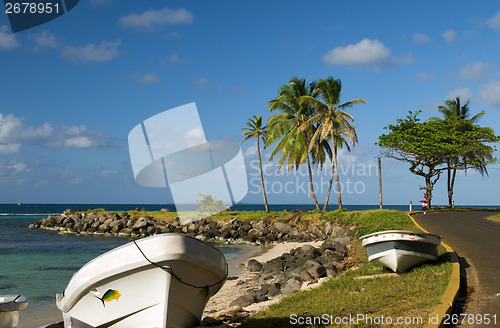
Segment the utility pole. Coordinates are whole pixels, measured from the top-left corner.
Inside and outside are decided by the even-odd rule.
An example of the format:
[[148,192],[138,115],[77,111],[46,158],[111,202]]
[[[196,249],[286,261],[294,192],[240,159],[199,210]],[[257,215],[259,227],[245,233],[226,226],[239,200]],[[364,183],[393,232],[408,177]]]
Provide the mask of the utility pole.
[[380,205],[380,209],[384,208],[383,207],[382,202],[382,185],[381,168],[381,159],[382,158],[378,157],[378,167],[379,185],[379,193]]

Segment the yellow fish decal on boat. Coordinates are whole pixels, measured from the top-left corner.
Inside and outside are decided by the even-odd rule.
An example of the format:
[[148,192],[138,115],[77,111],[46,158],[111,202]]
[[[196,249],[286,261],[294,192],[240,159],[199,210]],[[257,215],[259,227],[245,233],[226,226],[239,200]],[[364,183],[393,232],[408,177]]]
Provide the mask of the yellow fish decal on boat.
[[103,302],[108,302],[114,300],[118,300],[121,295],[118,290],[108,289],[101,298],[94,296],[97,298],[103,303],[103,306],[105,306],[105,303]]
[[203,297],[207,297],[209,292],[209,286],[205,286],[205,287],[200,288],[199,295]]

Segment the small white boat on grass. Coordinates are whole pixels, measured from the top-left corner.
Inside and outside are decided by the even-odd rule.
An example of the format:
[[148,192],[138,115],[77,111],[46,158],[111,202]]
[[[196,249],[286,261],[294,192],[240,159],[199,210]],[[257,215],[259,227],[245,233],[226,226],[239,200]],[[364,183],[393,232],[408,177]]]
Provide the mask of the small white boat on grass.
[[56,295],[56,304],[63,314],[65,328],[109,327],[114,328],[139,328],[193,327],[199,324],[204,309],[209,298],[221,288],[227,277],[227,265],[224,255],[217,249],[197,239],[185,235],[162,234],[132,242],[110,251],[92,260],[75,273],[62,295]]
[[19,311],[28,308],[28,303],[27,298],[22,295],[16,294],[14,295],[0,295],[0,328],[9,328],[16,327],[19,322]]
[[392,230],[388,231],[383,231],[370,234],[360,237],[363,246],[367,253],[369,261],[374,261],[396,272],[404,272],[417,265],[430,260],[436,260],[438,256],[437,247],[441,242],[441,237],[437,235],[428,233],[398,230]]

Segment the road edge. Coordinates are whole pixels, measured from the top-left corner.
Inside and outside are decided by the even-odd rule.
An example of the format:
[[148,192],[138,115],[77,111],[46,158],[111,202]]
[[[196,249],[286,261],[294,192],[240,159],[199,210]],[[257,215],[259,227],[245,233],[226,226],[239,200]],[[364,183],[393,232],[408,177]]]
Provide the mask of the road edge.
[[[423,328],[442,328],[444,324],[445,315],[451,313],[454,305],[458,297],[459,290],[460,286],[460,265],[458,261],[458,257],[452,247],[443,242],[440,244],[442,244],[451,255],[452,265],[452,271],[450,276],[450,280],[446,289],[438,304],[429,318],[437,318],[436,322],[428,323],[424,324]],[[418,224],[416,220],[412,217],[410,213],[407,213],[415,225],[423,231],[429,233],[428,231]]]

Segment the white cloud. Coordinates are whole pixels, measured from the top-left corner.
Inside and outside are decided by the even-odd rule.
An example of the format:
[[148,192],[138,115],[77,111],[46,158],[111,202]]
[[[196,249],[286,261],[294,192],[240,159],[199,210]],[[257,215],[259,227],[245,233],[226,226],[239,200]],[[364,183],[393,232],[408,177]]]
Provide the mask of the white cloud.
[[100,171],[100,174],[104,177],[109,177],[111,176],[116,175],[120,172],[118,170],[109,168],[105,168]]
[[8,162],[3,162],[5,163],[0,162],[0,177],[13,177],[18,176],[24,172],[28,171],[29,169],[27,164],[23,162],[19,162],[16,160],[15,160]]
[[415,76],[416,81],[427,81],[432,79],[433,77],[434,79],[434,74],[426,72],[421,72],[419,73],[418,73],[416,77]]
[[53,49],[59,47],[59,42],[56,37],[54,33],[52,33],[48,30],[44,30],[39,32],[31,34],[30,33],[30,38],[34,41],[35,45],[35,49],[40,50]]
[[5,25],[1,25],[0,28],[0,51],[3,50],[10,50],[21,46],[20,42],[15,38],[14,34],[10,33],[8,27]]
[[250,89],[248,87],[240,86],[233,86],[232,91],[234,93],[241,93],[248,92]]
[[457,38],[457,33],[455,30],[449,29],[442,34],[442,37],[445,41],[446,42],[451,44],[455,42]]
[[203,129],[200,127],[196,127],[198,128],[193,128],[187,131],[184,137],[184,142],[186,146],[186,148],[188,147],[195,146],[197,145],[205,142],[205,135]]
[[496,30],[500,30],[500,11],[498,11],[495,16],[492,17],[487,20],[486,23],[490,28]]
[[413,34],[413,41],[416,43],[421,43],[421,44],[425,43],[429,43],[431,42],[431,38],[430,38],[426,35],[425,34],[416,32],[416,33]]
[[500,108],[500,81],[495,81],[493,80],[479,88],[479,95],[484,102],[490,106]]
[[135,83],[136,82],[142,84],[151,84],[158,83],[162,82],[161,78],[157,75],[152,73],[144,74],[132,73],[131,76]]
[[171,32],[165,36],[166,41],[167,40],[176,39],[180,39],[181,37],[178,32],[173,31],[175,32]]
[[49,123],[45,123],[38,127],[25,127],[22,119],[11,114],[7,115],[0,114],[0,154],[10,154],[19,152],[23,144],[27,144],[49,148],[81,148],[104,149],[108,148],[112,145],[112,141],[102,132],[94,131],[88,131],[85,126],[73,126],[69,127],[65,126],[55,128]]
[[393,60],[391,57],[390,50],[384,46],[384,44],[377,39],[373,40],[368,39],[364,39],[356,44],[352,44],[345,46],[336,47],[323,56],[323,61],[329,65],[356,65],[371,66],[377,69],[387,67],[393,65]]
[[169,25],[190,24],[194,22],[194,17],[192,13],[182,8],[176,10],[168,8],[165,8],[161,10],[150,9],[140,14],[138,13],[133,13],[127,16],[124,16],[119,19],[119,23],[123,26],[127,27],[131,27],[151,29],[168,24]]
[[447,93],[446,97],[447,101],[449,99],[454,99],[459,96],[464,103],[468,100],[472,99],[473,95],[470,89],[469,89],[465,87],[460,87]]
[[221,92],[222,90],[221,86],[212,87],[213,82],[203,77],[202,77],[190,82],[193,84],[197,86],[197,91],[200,92]]
[[476,62],[467,65],[459,69],[459,77],[463,79],[475,80],[483,78],[487,76],[490,65],[484,62]]
[[255,144],[246,149],[243,155],[245,156],[243,157],[252,157],[257,155],[258,154],[257,149],[257,145]]
[[12,154],[15,153],[19,152],[21,145],[20,143],[12,143],[8,144],[0,144],[0,155]]
[[36,33],[30,34],[30,38],[35,44],[35,49],[38,50],[54,49],[58,47],[59,47],[59,42],[57,39],[55,34],[50,32],[49,30],[44,30]]
[[99,62],[103,62],[108,61],[120,55],[119,49],[121,45],[121,40],[119,39],[113,42],[109,41],[103,41],[99,44],[94,44],[90,43],[84,46],[78,47],[67,47],[63,48],[61,52],[61,56],[66,59],[76,63]]

